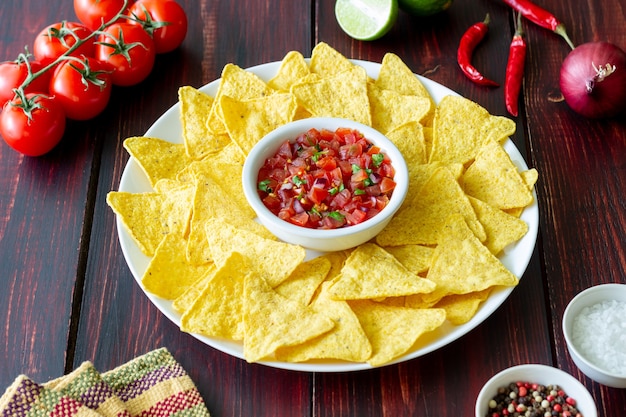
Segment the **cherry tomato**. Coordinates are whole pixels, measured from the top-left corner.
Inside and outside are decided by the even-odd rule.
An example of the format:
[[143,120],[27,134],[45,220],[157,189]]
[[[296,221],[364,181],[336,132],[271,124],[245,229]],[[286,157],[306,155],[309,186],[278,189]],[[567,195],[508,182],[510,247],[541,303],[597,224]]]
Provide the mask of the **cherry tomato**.
[[63,107],[66,117],[76,120],[87,120],[93,118],[104,110],[110,99],[112,87],[111,76],[104,64],[91,57],[82,57],[81,60],[64,61],[55,70],[50,81],[49,92],[54,96],[56,101]]
[[[33,49],[33,54],[37,60],[41,62],[44,66],[50,64],[74,45],[75,45],[78,39],[84,40],[93,32],[81,23],[63,21],[50,25],[41,31],[35,39]],[[89,56],[93,56],[94,52],[94,41],[91,37],[71,53],[74,57],[82,55]]]
[[96,45],[96,57],[99,61],[108,63],[114,69],[111,75],[112,83],[119,86],[131,86],[143,81],[150,73],[154,65],[155,59],[155,52],[154,43],[148,33],[139,26],[128,23],[115,23],[105,29],[100,36]]
[[[24,61],[7,61],[0,64],[0,107],[15,96],[13,89],[18,88],[26,79],[28,75],[28,67]],[[29,84],[25,90],[26,93],[47,93],[50,75],[45,73],[36,78]],[[44,67],[38,61],[29,62],[31,68],[31,72],[35,73]]]
[[31,106],[31,117],[29,118],[23,108],[22,99],[18,97],[6,103],[0,116],[0,133],[7,144],[15,150],[27,156],[40,156],[50,151],[59,143],[65,130],[66,120],[62,107],[52,98],[33,94],[26,94],[26,100]]
[[116,14],[127,12],[123,10],[124,4],[124,0],[74,0],[74,11],[80,22],[81,22],[87,27],[92,30],[98,29],[104,24],[115,18]]
[[141,25],[152,37],[154,41],[157,54],[169,52],[179,47],[186,35],[187,29],[187,17],[183,8],[175,0],[139,0],[131,6],[129,10],[130,15],[139,20],[131,20],[131,22]]

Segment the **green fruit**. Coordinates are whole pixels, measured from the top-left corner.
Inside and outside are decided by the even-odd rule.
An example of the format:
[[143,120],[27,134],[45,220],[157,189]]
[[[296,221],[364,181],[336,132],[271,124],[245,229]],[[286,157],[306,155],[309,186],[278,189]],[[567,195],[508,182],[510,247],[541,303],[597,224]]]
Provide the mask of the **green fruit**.
[[420,16],[429,16],[443,11],[450,7],[453,1],[454,0],[398,0],[400,9],[413,15]]
[[384,35],[389,31],[396,21],[398,13],[398,0],[337,0],[335,6],[335,14],[337,21],[344,32],[355,39],[368,41],[378,39]]

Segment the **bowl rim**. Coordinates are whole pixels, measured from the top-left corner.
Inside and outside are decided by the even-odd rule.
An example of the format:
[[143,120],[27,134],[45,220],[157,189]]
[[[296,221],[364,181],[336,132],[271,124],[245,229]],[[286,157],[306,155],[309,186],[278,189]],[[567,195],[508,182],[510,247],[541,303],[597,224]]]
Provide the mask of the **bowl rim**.
[[[390,218],[399,210],[405,199],[408,189],[409,178],[407,165],[402,154],[392,141],[381,132],[370,126],[349,119],[334,117],[313,117],[290,122],[280,126],[263,136],[252,148],[245,159],[242,172],[242,180],[245,197],[250,205],[260,218],[268,219],[274,227],[281,228],[284,232],[305,236],[312,239],[329,239],[343,237],[361,232],[371,228]],[[340,127],[346,127],[358,130],[371,142],[378,144],[382,142],[381,148],[385,154],[391,157],[390,153],[396,157],[391,162],[395,172],[396,185],[388,204],[377,215],[358,224],[334,229],[317,229],[302,227],[288,222],[279,218],[264,205],[259,197],[253,182],[246,180],[252,177],[256,177],[258,169],[263,162],[253,157],[260,155],[273,154],[279,146],[272,146],[271,151],[268,145],[287,139],[292,140],[299,134],[320,124],[327,124],[331,126],[326,129],[336,129]]]
[[[571,326],[567,324],[573,324],[573,320],[575,319],[573,310],[580,306],[580,309],[587,307],[580,304],[583,299],[591,294],[602,291],[611,292],[618,288],[622,291],[626,290],[626,284],[616,283],[605,283],[603,284],[593,285],[585,289],[572,298],[565,308],[562,319],[562,330],[567,347],[570,351],[570,356],[574,353],[581,362],[592,370],[605,376],[621,380],[626,380],[626,374],[619,374],[598,366],[593,363],[584,355],[581,352],[573,341],[571,331]],[[590,378],[595,380],[596,379],[588,375]]]
[[[589,390],[577,379],[569,373],[554,366],[536,363],[528,363],[524,364],[520,364],[505,368],[495,374],[484,383],[476,398],[475,413],[475,417],[484,417],[486,414],[484,405],[488,404],[489,400],[493,398],[495,392],[500,384],[495,384],[500,380],[505,379],[508,375],[515,374],[521,371],[527,371],[540,376],[549,374],[554,376],[554,380],[551,384],[558,385],[565,390],[568,396],[573,397],[579,405],[581,403],[589,404],[590,410],[582,410],[584,417],[597,417],[597,406],[595,401]],[[563,381],[570,387],[574,387],[577,394],[571,394],[571,390],[564,386]],[[507,382],[517,382],[512,379]],[[527,382],[536,382],[529,379]]]

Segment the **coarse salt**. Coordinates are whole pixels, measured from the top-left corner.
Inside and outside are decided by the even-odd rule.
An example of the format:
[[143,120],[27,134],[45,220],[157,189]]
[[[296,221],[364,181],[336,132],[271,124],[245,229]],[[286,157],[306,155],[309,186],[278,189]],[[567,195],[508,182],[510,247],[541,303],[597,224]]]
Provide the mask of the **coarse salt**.
[[573,322],[572,341],[582,355],[595,365],[614,374],[626,375],[626,302],[615,300],[607,300],[582,309]]

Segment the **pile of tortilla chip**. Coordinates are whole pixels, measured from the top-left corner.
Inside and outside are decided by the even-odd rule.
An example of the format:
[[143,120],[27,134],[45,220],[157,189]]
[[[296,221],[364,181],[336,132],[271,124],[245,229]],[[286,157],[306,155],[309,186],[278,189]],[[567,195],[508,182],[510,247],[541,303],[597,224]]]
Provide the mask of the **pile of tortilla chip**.
[[[214,97],[187,85],[179,90],[182,144],[149,137],[129,137],[123,144],[145,173],[154,191],[139,193],[111,191],[106,200],[143,253],[151,259],[141,281],[146,290],[173,303],[183,331],[241,342],[246,361],[272,360],[297,362],[338,360],[383,365],[425,345],[446,322],[449,327],[468,322],[495,288],[516,285],[519,280],[497,259],[503,250],[527,234],[528,226],[519,216],[533,200],[532,190],[538,173],[533,169],[520,173],[502,145],[516,128],[510,119],[494,116],[475,103],[457,96],[447,96],[436,104],[425,87],[399,57],[389,52],[383,59],[377,79],[323,42],[316,46],[309,61],[297,52],[288,52],[273,79],[265,80],[230,63],[225,66]],[[312,116],[336,116],[355,120],[381,130],[399,147],[410,168],[410,185],[406,202],[387,227],[372,241],[347,251],[311,255],[302,247],[281,242],[256,221],[242,191],[241,170],[248,151],[265,134],[285,123]]]

